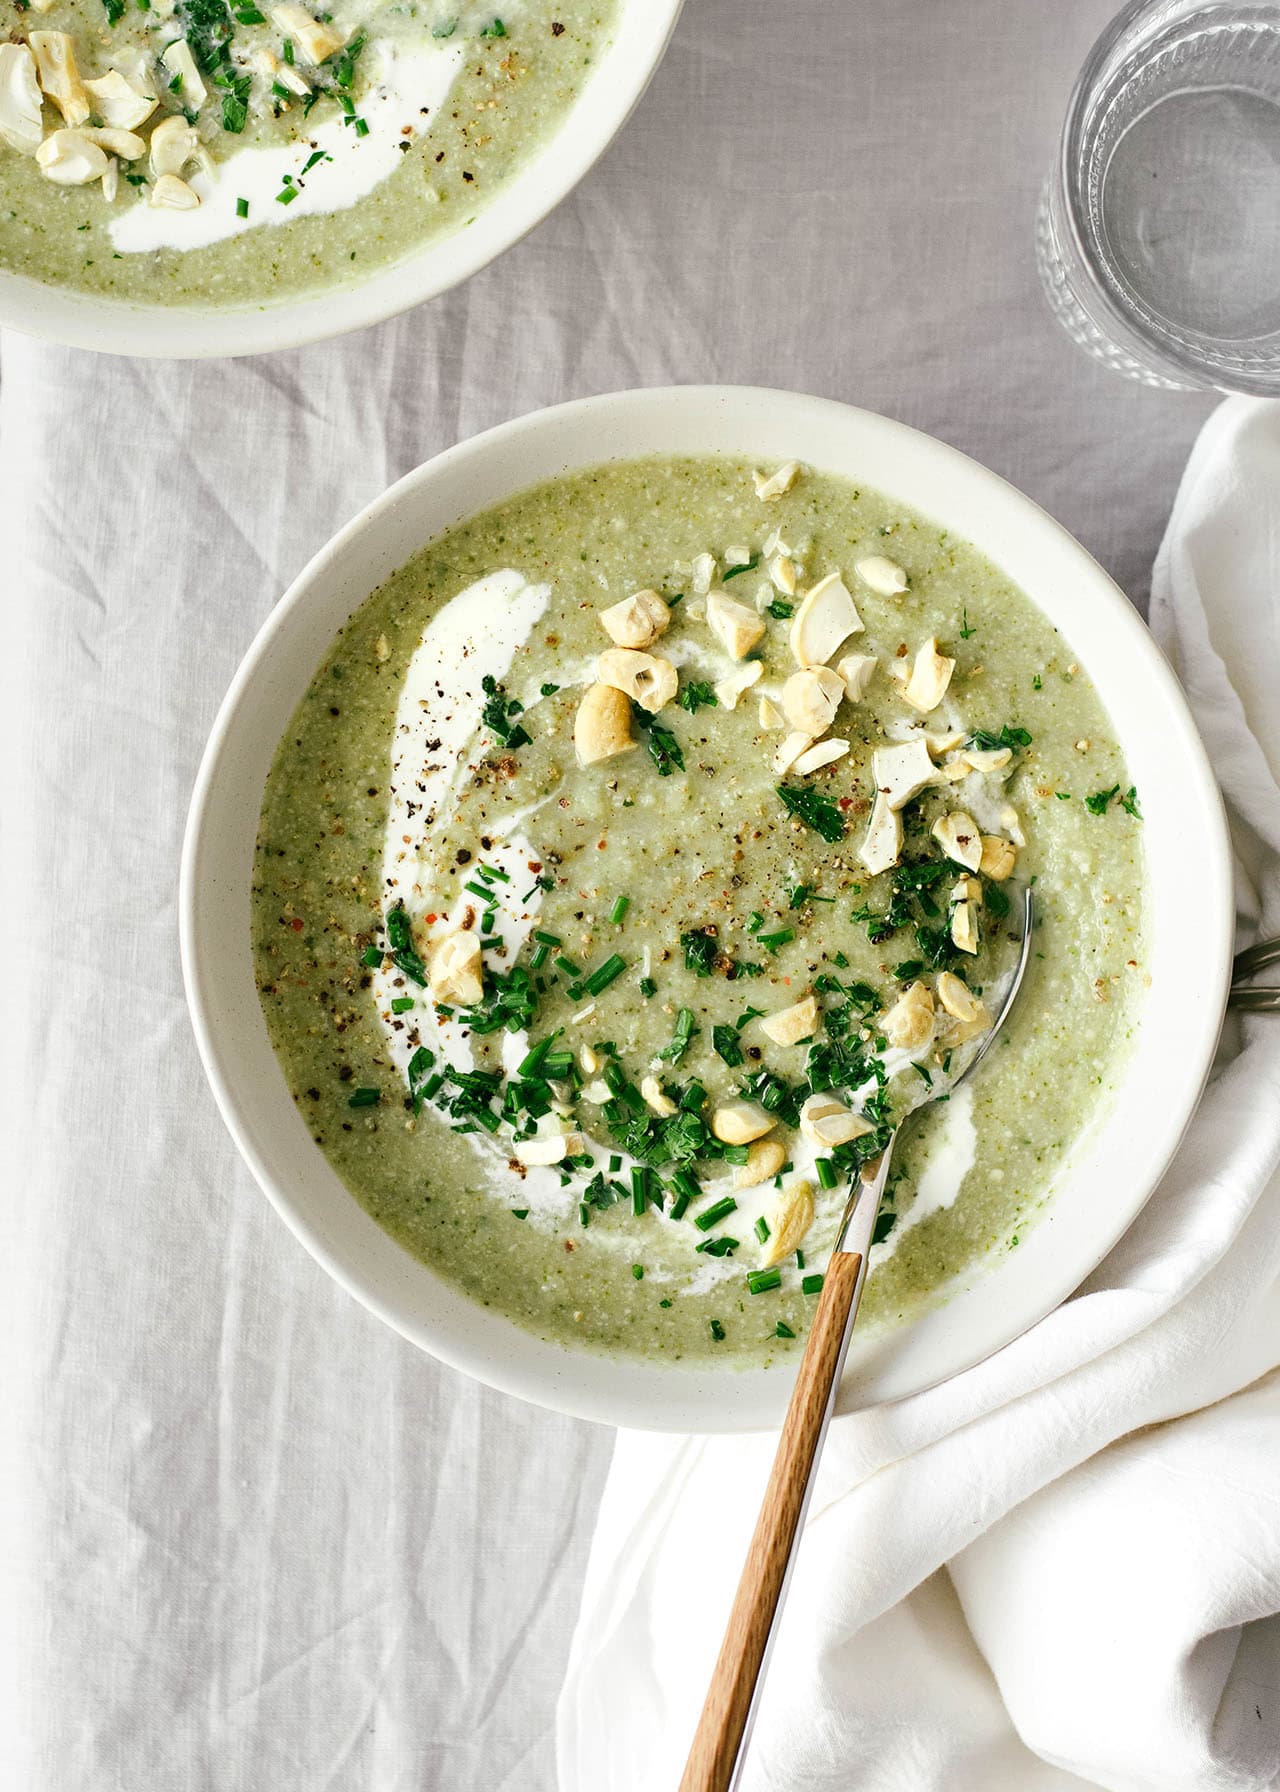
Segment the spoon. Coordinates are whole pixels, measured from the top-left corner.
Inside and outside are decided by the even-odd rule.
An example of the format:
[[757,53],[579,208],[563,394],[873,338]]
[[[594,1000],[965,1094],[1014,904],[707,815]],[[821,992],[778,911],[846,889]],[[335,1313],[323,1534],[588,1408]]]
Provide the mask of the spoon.
[[866,1276],[868,1257],[898,1131],[909,1115],[956,1088],[982,1061],[1012,1008],[1029,960],[1035,918],[1031,889],[1025,893],[1023,937],[1018,961],[995,1021],[965,1065],[943,1083],[921,1091],[921,1097],[901,1119],[879,1157],[866,1163],[856,1178],[839,1227],[743,1572],[680,1786],[680,1792],[732,1792],[739,1782],[763,1675],[780,1614],[809,1497],[814,1471],[830,1420]]
[[1249,987],[1249,979],[1280,960],[1280,940],[1273,939],[1261,942],[1237,954],[1233,966],[1233,981],[1227,1003],[1232,1009],[1242,1012],[1280,1012],[1280,987]]

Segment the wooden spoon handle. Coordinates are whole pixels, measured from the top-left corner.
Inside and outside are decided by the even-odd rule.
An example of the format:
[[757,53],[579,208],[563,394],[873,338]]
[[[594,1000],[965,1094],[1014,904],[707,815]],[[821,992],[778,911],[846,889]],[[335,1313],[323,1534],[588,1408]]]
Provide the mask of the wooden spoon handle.
[[752,1711],[756,1688],[786,1581],[794,1544],[806,1509],[812,1471],[825,1430],[848,1343],[850,1316],[858,1289],[861,1254],[836,1251],[827,1266],[823,1288],[780,1437],[775,1460],[708,1692],[680,1785],[680,1792],[728,1792]]

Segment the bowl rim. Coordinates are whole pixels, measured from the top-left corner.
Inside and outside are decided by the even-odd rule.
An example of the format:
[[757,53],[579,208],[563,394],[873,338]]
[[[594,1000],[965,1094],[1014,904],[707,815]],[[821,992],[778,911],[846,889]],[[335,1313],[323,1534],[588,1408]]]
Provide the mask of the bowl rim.
[[[852,1352],[840,1404],[874,1405],[924,1390],[996,1354],[1061,1304],[1099,1264],[1145,1207],[1185,1133],[1208,1077],[1225,1011],[1234,929],[1232,860],[1222,797],[1180,686],[1144,623],[1106,573],[1063,527],[1012,485],[963,453],[911,427],[838,401],[758,387],[676,386],[599,395],[533,411],[458,443],[413,469],[357,514],[311,558],[260,626],[218,710],[194,785],[180,865],[179,928],[184,984],[199,1052],[223,1120],[259,1184],[296,1236],[345,1290],[421,1349],[491,1386],[575,1417],[659,1431],[750,1431],[778,1423],[793,1375],[787,1363],[764,1370],[671,1368],[547,1344],[505,1318],[495,1321],[509,1349],[451,1334],[455,1311],[441,1325],[436,1308],[475,1304],[382,1233],[344,1189],[344,1197],[431,1292],[431,1317],[408,1314],[401,1294],[379,1286],[335,1249],[314,1214],[281,1187],[260,1135],[249,1125],[211,1002],[210,969],[201,935],[212,912],[202,898],[211,810],[236,737],[287,624],[300,617],[325,578],[341,577],[342,564],[448,478],[470,485],[485,461],[507,450],[533,453],[526,476],[505,486],[507,497],[566,471],[635,457],[641,450],[605,453],[610,424],[677,425],[696,434],[718,407],[732,412],[727,427],[746,433],[745,418],[791,442],[824,424],[933,466],[941,478],[981,491],[999,516],[1018,523],[1043,553],[1054,552],[1149,679],[1153,703],[1172,733],[1180,763],[1179,810],[1195,828],[1202,852],[1194,898],[1199,930],[1186,948],[1185,985],[1193,996],[1152,1137],[1133,1143],[1141,1169],[1059,1271],[1053,1294],[982,1302],[986,1318],[975,1322],[974,1294],[1009,1287],[1010,1258],[971,1266],[944,1303]],[[939,1369],[937,1344],[959,1302],[964,1300],[971,1340]],[[917,495],[864,472],[863,477],[927,517],[938,513]],[[1004,571],[985,523],[966,538]],[[298,692],[280,716],[275,743],[324,650],[305,666]],[[590,441],[591,451],[561,456],[554,444],[576,433]],[[923,1329],[932,1349],[932,1371],[909,1346]],[[356,581],[342,619],[354,612],[374,587]],[[1055,1230],[1052,1203],[1029,1234],[1030,1241]],[[1160,1048],[1148,1022],[1132,1058]],[[1134,741],[1112,716],[1132,769]],[[848,474],[818,451],[811,464]],[[279,1089],[289,1113],[298,1115],[280,1073]],[[1072,1164],[1065,1180],[1085,1180],[1080,1165]],[[455,522],[501,498],[460,510]],[[311,1147],[318,1178],[328,1163]]]
[[367,279],[321,287],[277,299],[231,305],[150,305],[93,293],[0,268],[0,326],[68,347],[138,358],[196,360],[258,354],[301,347],[385,322],[462,284],[524,238],[564,200],[606,152],[639,103],[664,57],[685,0],[620,0],[615,34],[562,122],[472,221],[374,271]]

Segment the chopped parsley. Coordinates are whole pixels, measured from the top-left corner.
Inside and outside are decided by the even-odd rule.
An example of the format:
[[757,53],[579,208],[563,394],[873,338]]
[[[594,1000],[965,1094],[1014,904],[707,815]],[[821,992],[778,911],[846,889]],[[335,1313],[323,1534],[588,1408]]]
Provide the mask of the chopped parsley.
[[692,1010],[683,1006],[678,1012],[676,1026],[672,1041],[657,1055],[662,1059],[677,1065],[699,1030]]
[[682,749],[674,733],[655,718],[636,707],[634,711],[637,720],[646,733],[646,747],[660,777],[670,776],[673,770],[685,771],[685,764]]
[[776,787],[776,793],[788,813],[815,831],[828,843],[834,843],[845,837],[846,825],[834,801],[821,792],[811,787],[798,787],[784,784]]
[[1097,792],[1084,799],[1086,809],[1095,816],[1100,816],[1105,813],[1111,801],[1120,794],[1120,787],[1118,783],[1109,789]]
[[774,599],[767,607],[768,614],[775,619],[781,621],[790,619],[794,612],[794,605],[782,599]]
[[967,640],[973,636],[978,631],[968,624],[967,611],[966,607],[963,612],[962,626],[959,632],[961,639]]
[[397,904],[386,915],[386,932],[394,963],[410,980],[422,986],[427,984],[426,968],[414,944],[408,914],[403,904]]
[[690,713],[694,715],[701,706],[718,707],[718,700],[710,684],[702,681],[690,681],[682,687],[678,699],[680,706]]
[[523,706],[516,700],[507,698],[503,690],[490,674],[482,678],[482,689],[486,697],[481,716],[482,723],[491,731],[502,746],[514,749],[529,743],[531,737],[521,723],[512,719],[522,714]]
[[759,554],[753,554],[748,561],[725,571],[721,582],[727,582],[731,579],[754,570],[759,565]]
[[970,738],[970,744],[982,751],[995,751],[1007,748],[1012,751],[1023,749],[1030,745],[1033,737],[1025,728],[1004,725],[998,733],[979,730],[974,732]]
[[1131,786],[1128,792],[1120,798],[1121,807],[1132,817],[1136,819],[1143,819],[1139,805],[1135,786]]
[[710,976],[716,967],[716,961],[720,954],[720,948],[714,929],[694,929],[683,932],[680,936],[680,943],[684,953],[685,966],[700,978]]
[[744,1056],[736,1028],[728,1024],[718,1024],[713,1027],[712,1038],[715,1051],[727,1066],[734,1068],[740,1067],[744,1061]]

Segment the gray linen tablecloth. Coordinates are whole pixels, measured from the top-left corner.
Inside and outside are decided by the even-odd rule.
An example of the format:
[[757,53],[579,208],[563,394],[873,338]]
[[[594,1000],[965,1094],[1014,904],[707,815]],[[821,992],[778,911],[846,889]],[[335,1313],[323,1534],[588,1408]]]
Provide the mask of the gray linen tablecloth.
[[224,1135],[201,1077],[184,1010],[176,948],[175,873],[188,794],[207,727],[240,655],[285,583],[334,528],[402,472],[463,436],[551,401],[630,385],[696,381],[756,382],[820,392],[882,411],[942,436],[1012,479],[1076,533],[1141,604],[1154,548],[1206,398],[1148,392],[1101,372],[1061,337],[1039,297],[1030,246],[1034,204],[1073,73],[1110,6],[1045,0],[690,0],[670,53],[639,113],[603,163],[548,223],[463,290],[368,334],[290,354],[219,364],[132,364],[5,337],[0,347],[0,563],[6,993],[2,1045],[5,1357],[0,1572],[0,1784],[17,1792],[542,1791],[554,1784],[550,1723],[611,1436],[487,1392],[405,1346],[329,1283],[271,1213]]

